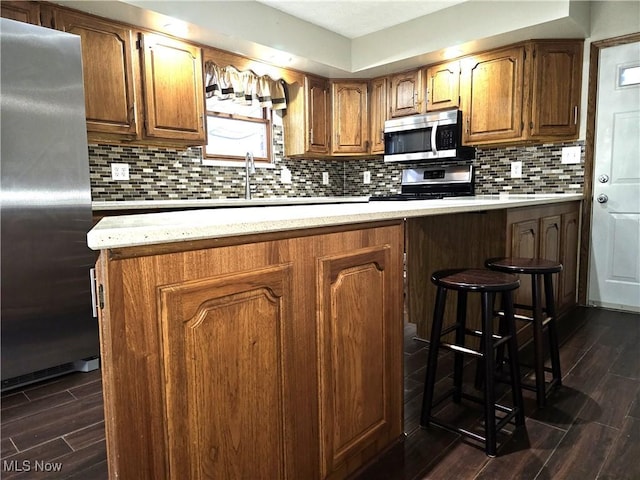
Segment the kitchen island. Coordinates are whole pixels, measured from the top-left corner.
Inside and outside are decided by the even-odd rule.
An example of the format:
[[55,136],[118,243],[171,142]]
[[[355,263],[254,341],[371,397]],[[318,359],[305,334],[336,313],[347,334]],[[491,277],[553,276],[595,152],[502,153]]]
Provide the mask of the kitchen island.
[[[505,253],[508,215],[542,209],[552,213],[539,218],[558,217],[561,230],[564,213],[553,209],[578,208],[581,195],[538,195],[534,196],[487,196],[438,200],[208,209],[103,218],[88,235],[88,246],[100,252],[97,268],[108,459],[111,478],[291,478],[346,478],[402,437],[403,259],[406,241],[410,307],[413,292],[424,283],[430,260],[420,251],[432,237],[449,238],[457,228],[457,243],[450,243],[447,258],[457,262],[456,245],[467,245],[466,251],[457,253],[466,261],[472,251],[480,258],[485,251]],[[491,227],[494,240],[475,237]],[[416,301],[411,316],[424,314]]]

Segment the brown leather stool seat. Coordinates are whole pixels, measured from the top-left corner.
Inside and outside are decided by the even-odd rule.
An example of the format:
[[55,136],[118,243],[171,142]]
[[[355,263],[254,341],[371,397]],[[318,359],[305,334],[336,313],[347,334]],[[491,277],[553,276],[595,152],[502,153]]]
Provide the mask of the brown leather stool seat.
[[[506,258],[494,258],[486,260],[485,265],[490,269],[494,271],[516,274],[527,275],[531,276],[531,295],[530,304],[516,304],[514,308],[531,312],[531,316],[515,314],[515,319],[529,322],[533,328],[535,385],[522,382],[522,387],[536,392],[537,405],[542,409],[546,404],[546,397],[552,387],[561,385],[561,372],[556,321],[555,302],[552,275],[561,272],[563,268],[562,264],[556,261],[537,258],[526,258],[508,257]],[[545,367],[545,343],[544,336],[547,332],[549,354],[552,368]],[[551,372],[552,376],[551,381],[547,384],[545,377],[545,372]],[[503,311],[498,311],[498,315],[503,315]],[[544,289],[544,305],[542,293]]]
[[[496,434],[513,419],[517,427],[524,427],[524,418],[522,392],[520,388],[520,376],[517,354],[516,332],[513,311],[512,291],[519,287],[519,279],[514,275],[482,269],[453,269],[434,272],[430,280],[437,286],[436,298],[428,357],[420,425],[425,429],[432,423],[446,429],[484,443],[485,453],[489,456],[495,456],[497,449]],[[455,403],[460,403],[462,398],[480,403],[484,408],[484,436],[442,421],[432,415],[432,409],[450,396]],[[494,378],[495,370],[495,349],[503,345],[507,346],[510,365],[510,379],[513,401],[513,408],[497,404]],[[483,360],[485,371],[484,393],[482,398],[465,393],[462,388],[463,358],[465,354],[472,355]],[[454,351],[454,368],[453,387],[434,401],[434,394],[439,348],[445,348]],[[482,303],[482,331],[472,330],[466,328],[466,313],[467,297],[469,293],[480,293]],[[508,332],[501,336],[493,333],[493,303],[496,292],[501,294],[505,310],[504,317]],[[443,330],[443,322],[447,293],[450,289],[457,291],[457,302],[456,323]],[[465,338],[470,335],[482,338],[480,350],[474,350],[465,345]],[[455,344],[442,342],[441,337],[455,331]],[[506,415],[498,419],[497,411]]]

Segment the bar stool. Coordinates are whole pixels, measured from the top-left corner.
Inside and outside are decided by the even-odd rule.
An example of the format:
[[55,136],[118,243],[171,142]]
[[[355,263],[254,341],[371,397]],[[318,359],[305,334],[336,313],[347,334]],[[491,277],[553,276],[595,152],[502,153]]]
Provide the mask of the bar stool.
[[[532,296],[530,305],[516,304],[514,308],[533,312],[531,316],[516,314],[515,319],[529,322],[533,327],[535,385],[522,382],[522,387],[535,392],[538,406],[543,409],[546,404],[546,396],[551,388],[561,385],[561,373],[556,322],[555,302],[553,288],[552,275],[560,272],[563,268],[562,264],[556,261],[536,258],[524,258],[511,257],[507,258],[495,258],[486,260],[485,264],[490,270],[515,274],[531,275],[531,288]],[[544,342],[544,331],[548,333],[548,344],[551,363],[551,368],[545,367]],[[547,387],[545,376],[545,372],[551,372],[552,378]],[[544,286],[544,308],[542,298],[542,282]],[[503,311],[498,311],[497,315],[503,315]]]
[[[524,427],[523,399],[520,382],[512,293],[519,285],[519,281],[515,275],[483,269],[453,269],[438,271],[432,274],[431,280],[437,287],[436,298],[428,357],[420,425],[425,429],[432,423],[448,430],[484,443],[485,453],[491,457],[496,456],[496,435],[504,426],[514,418],[517,427]],[[484,436],[442,421],[432,415],[432,409],[437,405],[451,396],[454,403],[460,403],[462,398],[480,403],[484,406]],[[495,371],[495,348],[506,344],[509,356],[511,387],[514,407],[510,408],[496,403],[496,397],[494,377]],[[462,392],[463,357],[465,353],[484,359],[485,371],[485,381],[483,398]],[[448,349],[454,351],[454,370],[453,387],[434,401],[434,393],[439,348]],[[480,293],[482,305],[482,331],[467,329],[466,324],[467,293]],[[502,293],[508,334],[500,336],[493,333],[493,303],[496,293]],[[456,323],[443,330],[443,323],[447,290],[457,290],[457,300]],[[481,337],[481,349],[477,351],[465,346],[466,335]],[[455,331],[455,344],[442,342],[441,337]],[[498,419],[497,411],[505,413],[504,417]]]

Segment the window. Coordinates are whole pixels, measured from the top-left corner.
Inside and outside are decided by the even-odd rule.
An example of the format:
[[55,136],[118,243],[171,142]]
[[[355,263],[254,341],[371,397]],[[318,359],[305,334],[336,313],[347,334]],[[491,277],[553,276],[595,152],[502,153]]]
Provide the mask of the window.
[[205,151],[205,157],[223,160],[243,160],[249,151],[256,161],[270,163],[272,146],[271,138],[273,111],[286,109],[284,81],[274,80],[267,76],[260,76],[251,71],[239,71],[232,66],[221,67],[208,60],[205,64],[205,81],[208,142]]
[[206,99],[207,121],[207,145],[204,154],[209,158],[214,158],[222,160],[244,160],[246,153],[251,151],[256,162],[271,162],[271,108],[261,107],[257,101],[249,105],[241,104],[228,100],[221,100],[216,97]]

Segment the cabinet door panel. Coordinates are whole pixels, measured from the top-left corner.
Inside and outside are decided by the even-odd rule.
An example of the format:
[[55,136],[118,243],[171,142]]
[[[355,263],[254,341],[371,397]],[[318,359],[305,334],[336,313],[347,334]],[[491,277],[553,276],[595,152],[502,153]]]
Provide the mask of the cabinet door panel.
[[332,103],[333,121],[332,128],[333,134],[332,153],[366,153],[368,148],[367,139],[368,126],[367,105],[368,95],[367,82],[337,82],[332,84]]
[[530,128],[532,137],[559,136],[566,138],[571,138],[578,135],[578,111],[580,102],[582,58],[582,42],[563,43],[554,42],[535,44],[533,53],[532,90],[532,115]]
[[426,72],[427,90],[427,111],[430,111],[449,108],[455,108],[459,106],[460,66],[460,62],[456,61],[429,67]]
[[157,35],[151,34],[143,34],[143,69],[146,122],[146,135],[150,137],[190,141],[195,144],[204,143],[205,137],[203,112],[204,108],[204,96],[201,51],[198,47]]
[[54,17],[57,28],[80,36],[82,40],[82,49],[86,115],[88,132],[112,133],[135,137],[137,133],[134,104],[134,90],[131,31],[118,25],[64,11],[56,11]]
[[384,153],[384,123],[387,119],[387,88],[388,83],[386,78],[380,78],[371,81],[370,107],[370,140],[371,144],[370,153],[375,154],[380,154]]
[[166,419],[170,470],[177,477],[177,471],[193,479],[264,478],[287,478],[285,470],[285,442],[289,434],[286,430],[284,393],[286,377],[283,373],[284,325],[292,319],[290,266],[276,266],[264,269],[159,287],[160,317],[165,364],[167,415]]
[[0,15],[2,18],[6,18],[22,22],[36,25],[40,25],[40,6],[38,3],[30,1],[2,1],[0,4]]
[[523,80],[524,76],[524,46],[483,54],[463,60],[462,76],[463,90],[463,113],[465,117],[465,125],[463,138],[464,144],[479,144],[508,139],[517,140],[522,137]]
[[325,154],[329,153],[329,128],[328,124],[330,119],[329,92],[327,82],[324,80],[311,77],[305,77],[307,98],[308,114],[307,120],[308,122],[308,152],[321,153]]
[[[537,218],[530,220],[524,221],[512,224],[512,228],[511,237],[512,241],[511,246],[511,256],[525,258],[534,258],[538,256],[539,230],[539,222]],[[532,292],[530,277],[529,275],[519,275],[520,281],[520,286],[515,295],[515,303],[530,304]]]
[[[540,219],[540,228],[541,232],[540,239],[540,258],[557,261],[561,261],[561,238],[562,228],[560,215],[547,216]],[[558,275],[553,275],[554,297],[558,300],[559,288]]]
[[323,479],[340,470],[342,463],[377,442],[389,442],[398,424],[398,409],[393,407],[397,381],[393,359],[394,327],[393,320],[401,321],[401,302],[394,292],[393,284],[390,246],[369,247],[349,254],[324,257],[318,260],[318,343],[319,347],[321,474]]
[[422,101],[423,101],[421,92],[422,86],[421,70],[419,69],[391,76],[390,86],[391,94],[391,108],[390,117],[396,117],[421,113]]
[[559,310],[564,310],[576,304],[576,287],[578,267],[579,219],[579,211],[573,211],[562,215],[562,235],[561,258],[563,265],[563,271],[559,274],[560,284],[558,299],[558,304]]

